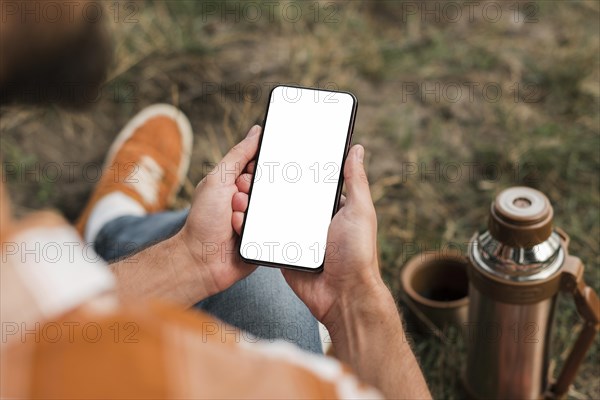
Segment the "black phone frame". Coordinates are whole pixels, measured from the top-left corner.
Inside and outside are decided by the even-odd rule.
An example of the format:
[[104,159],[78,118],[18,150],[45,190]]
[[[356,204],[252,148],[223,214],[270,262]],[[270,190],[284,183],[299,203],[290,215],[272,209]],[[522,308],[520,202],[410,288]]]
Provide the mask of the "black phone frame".
[[[346,136],[345,150],[343,155],[338,180],[338,184],[331,219],[334,217],[339,207],[339,202],[341,197],[344,180],[343,174],[345,163],[352,139],[353,133],[358,107],[358,100],[352,92],[335,90],[307,87],[295,85],[280,84],[275,86],[269,91],[268,102],[262,125],[262,132],[259,141],[258,149],[255,160],[257,166],[258,164],[262,143],[265,133],[265,129],[272,96],[274,90],[279,87],[302,89],[333,93],[340,93],[350,95],[353,100],[353,106]],[[326,242],[325,253],[322,264],[317,268],[312,268],[266,261],[249,259],[245,258],[241,253],[241,245],[243,238],[248,210],[247,209],[244,215],[238,248],[238,254],[245,263],[276,268],[281,268],[297,270],[306,272],[319,273],[323,271],[327,255],[327,249],[328,245]],[[254,174],[250,184],[248,196],[248,208],[249,208],[254,182]]]

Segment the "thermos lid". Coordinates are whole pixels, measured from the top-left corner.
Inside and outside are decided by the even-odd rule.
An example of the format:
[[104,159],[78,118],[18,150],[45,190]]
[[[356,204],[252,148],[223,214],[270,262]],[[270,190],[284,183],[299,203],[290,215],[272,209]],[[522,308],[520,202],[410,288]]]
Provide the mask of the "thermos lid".
[[548,239],[552,233],[553,209],[547,197],[540,191],[527,187],[512,187],[501,192],[492,204],[488,224],[490,234],[497,240],[505,245],[524,248],[529,248],[541,243]]

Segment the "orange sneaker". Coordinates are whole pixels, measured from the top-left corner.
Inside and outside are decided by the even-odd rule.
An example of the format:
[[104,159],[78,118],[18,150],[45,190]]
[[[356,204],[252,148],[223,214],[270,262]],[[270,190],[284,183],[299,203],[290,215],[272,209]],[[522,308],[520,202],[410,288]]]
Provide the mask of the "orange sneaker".
[[193,137],[190,123],[186,116],[176,107],[165,104],[157,104],[146,108],[137,114],[121,131],[110,148],[104,166],[103,174],[76,225],[77,230],[88,241],[93,241],[104,224],[115,218],[126,215],[141,215],[165,210],[173,201],[184,180],[189,168]]

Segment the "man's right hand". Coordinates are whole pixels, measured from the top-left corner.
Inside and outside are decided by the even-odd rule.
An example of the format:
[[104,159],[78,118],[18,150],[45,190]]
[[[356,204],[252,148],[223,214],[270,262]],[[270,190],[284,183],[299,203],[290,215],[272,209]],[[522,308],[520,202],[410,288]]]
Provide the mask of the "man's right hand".
[[428,399],[430,395],[421,371],[404,334],[401,319],[392,295],[384,284],[379,271],[376,242],[377,230],[376,216],[363,163],[364,149],[359,144],[349,150],[344,169],[344,179],[347,195],[345,202],[333,219],[329,227],[327,251],[323,273],[317,275],[289,270],[283,271],[286,280],[311,311],[329,330],[336,355],[341,360],[349,365],[362,380],[381,390],[386,398]]
[[284,269],[283,273],[290,286],[309,308],[315,317],[330,328],[339,320],[341,313],[357,304],[369,303],[389,293],[381,278],[377,258],[377,220],[363,163],[364,151],[362,145],[355,145],[349,151],[344,168],[344,180],[346,188],[346,199],[334,217],[329,227],[324,270],[320,275]]

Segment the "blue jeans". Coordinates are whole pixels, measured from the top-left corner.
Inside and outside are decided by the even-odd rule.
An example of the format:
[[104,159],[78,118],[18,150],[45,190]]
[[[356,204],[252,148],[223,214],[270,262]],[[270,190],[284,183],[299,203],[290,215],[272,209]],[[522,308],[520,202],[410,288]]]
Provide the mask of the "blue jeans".
[[[316,353],[322,353],[317,322],[308,309],[289,287],[278,269],[263,267],[259,267],[250,275],[224,291],[199,302],[194,307],[203,310],[225,322],[253,335],[258,338],[267,340],[280,339],[295,343],[301,348]],[[109,261],[127,256],[172,236],[181,229],[187,217],[188,210],[173,212],[164,212],[141,217],[135,216],[120,217],[106,224],[96,238],[95,248],[99,255]]]

